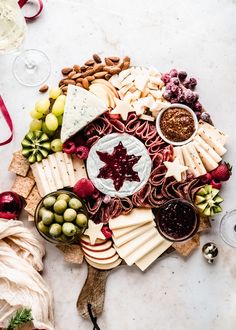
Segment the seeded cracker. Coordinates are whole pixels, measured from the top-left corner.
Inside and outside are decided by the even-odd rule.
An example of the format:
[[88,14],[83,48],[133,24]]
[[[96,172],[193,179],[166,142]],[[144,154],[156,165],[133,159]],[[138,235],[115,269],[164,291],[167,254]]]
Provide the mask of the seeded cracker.
[[83,262],[83,257],[84,255],[80,246],[78,245],[70,245],[58,244],[57,247],[59,250],[63,252],[64,256],[64,260],[69,263],[80,264]]
[[19,175],[16,175],[16,178],[12,187],[11,190],[16,193],[25,198],[27,198],[29,195],[35,183],[36,182],[32,179],[28,177],[24,177]]
[[200,236],[201,235],[197,234],[190,239],[183,243],[174,243],[172,246],[180,255],[186,257],[196,248],[200,245]]
[[27,177],[28,177],[35,180],[34,177],[33,173],[31,167],[27,173]]
[[27,202],[25,209],[30,215],[34,216],[34,213],[37,206],[41,199],[41,196],[40,196],[36,185],[35,185],[32,190],[27,199],[26,200],[26,204]]
[[200,222],[198,232],[202,232],[207,230],[211,228],[211,224],[209,218],[210,217],[205,217],[201,216],[200,218]]
[[27,174],[30,167],[29,163],[26,158],[22,155],[21,151],[19,151],[14,153],[13,152],[13,157],[8,169],[9,171],[22,176],[25,177]]

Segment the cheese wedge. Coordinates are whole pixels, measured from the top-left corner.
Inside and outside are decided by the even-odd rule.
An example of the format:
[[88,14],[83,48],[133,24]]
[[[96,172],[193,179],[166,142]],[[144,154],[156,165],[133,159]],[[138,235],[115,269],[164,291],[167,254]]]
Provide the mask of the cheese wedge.
[[[179,158],[179,161],[181,165],[185,165],[184,159],[181,147],[174,147],[174,156],[175,158]],[[183,180],[185,180],[187,177],[186,171],[184,171],[183,173],[182,171],[181,178]]]
[[161,244],[154,248],[154,249],[144,256],[137,261],[136,264],[142,271],[145,271],[153,262],[169,248],[172,244],[173,243],[166,240],[164,240]]
[[125,259],[126,263],[130,266],[137,262],[140,259],[155,248],[156,247],[160,245],[163,241],[163,239],[161,235],[157,232],[156,231],[156,235],[151,239],[147,242],[138,248],[131,254]]
[[115,246],[117,245],[114,246],[117,252],[121,258],[125,259],[137,249],[142,246],[151,239],[157,234],[157,229],[153,227],[154,228],[152,228],[140,235],[134,239],[119,247]]
[[90,260],[85,257],[86,260],[88,264],[89,264],[93,267],[97,269],[106,270],[112,269],[120,265],[122,261],[122,259],[119,259],[114,262],[107,264],[101,264],[94,262]]
[[144,224],[150,222],[155,219],[151,209],[143,208],[135,208],[127,215],[121,215],[109,221],[109,226],[111,230],[116,229],[132,226],[140,224]]
[[109,264],[114,262],[118,260],[119,258],[118,254],[116,253],[115,255],[110,258],[106,259],[96,259],[91,257],[87,255],[86,254],[86,259],[87,259],[93,262],[105,265],[105,264]]
[[203,129],[199,129],[198,132],[199,135],[204,139],[206,143],[208,143],[219,156],[221,156],[225,154],[227,150],[222,144],[217,142],[214,137],[213,137],[207,132]]
[[32,164],[31,167],[33,173],[37,186],[40,196],[43,197],[49,193],[51,192],[49,185],[46,178],[45,171],[44,173],[42,162],[39,162]]
[[189,153],[188,148],[187,150],[186,146],[182,146],[181,148],[182,150],[184,161],[185,164],[188,168],[191,173],[196,177],[200,176],[200,174],[192,158]]
[[72,160],[74,171],[75,178],[75,182],[74,184],[78,181],[83,178],[87,178],[87,174],[85,166],[84,161],[80,159],[75,156],[72,156]]
[[56,160],[58,168],[60,173],[60,177],[62,178],[63,186],[65,187],[69,187],[70,185],[70,180],[69,176],[67,172],[66,164],[65,164],[63,152],[58,152],[56,153],[55,154]]
[[74,170],[71,156],[66,153],[63,153],[64,159],[66,165],[67,173],[69,177],[70,182],[70,186],[72,187],[74,186],[76,182]]
[[186,145],[186,147],[195,164],[196,168],[197,168],[200,175],[203,175],[207,173],[207,172],[202,162],[200,157],[197,152],[193,143],[191,141],[190,143]]
[[63,143],[68,139],[102,114],[107,111],[107,107],[105,103],[99,98],[92,93],[83,88],[78,87],[73,85],[69,85],[68,88],[66,101],[61,132],[61,139]]
[[152,222],[148,222],[148,223],[133,230],[118,238],[115,238],[113,235],[113,240],[116,246],[119,247],[124,244],[132,240],[153,228],[155,226],[155,222],[153,220]]
[[54,178],[55,184],[57,189],[60,189],[64,187],[63,182],[61,178],[59,168],[56,159],[55,154],[50,154],[47,159],[48,159],[50,166],[52,174]]
[[210,155],[195,141],[193,143],[197,150],[204,165],[207,171],[211,171],[218,167],[218,163],[214,161]]
[[193,140],[197,142],[209,155],[213,159],[218,163],[222,160],[222,159],[212,147],[207,143],[198,135],[196,135]]
[[[132,231],[137,228],[141,227],[142,225],[138,224],[138,225],[131,226],[118,229],[116,229],[112,230],[113,236],[114,238],[118,238]],[[149,222],[152,223],[154,224],[154,222]]]
[[222,145],[225,145],[226,141],[227,143],[228,135],[223,132],[217,128],[213,126],[206,122],[201,122],[200,121],[199,126],[200,129],[206,131],[204,132],[208,132],[209,136],[210,134],[214,140],[215,139],[216,142]]
[[56,184],[54,180],[54,179],[51,169],[50,164],[48,159],[43,159],[42,162],[43,168],[46,178],[47,181],[50,189],[50,192],[53,192],[57,190]]

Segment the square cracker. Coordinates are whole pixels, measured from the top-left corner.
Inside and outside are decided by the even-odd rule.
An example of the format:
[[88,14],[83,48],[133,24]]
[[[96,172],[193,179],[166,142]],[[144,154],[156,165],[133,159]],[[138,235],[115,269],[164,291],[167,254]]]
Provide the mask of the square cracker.
[[29,195],[35,183],[36,182],[32,179],[28,177],[24,177],[19,175],[16,175],[16,178],[11,189],[14,192],[25,198],[27,198]]
[[22,176],[25,177],[27,174],[30,167],[30,165],[27,159],[22,155],[21,151],[16,151],[18,152],[13,153],[13,157],[8,169],[9,171]]
[[185,242],[181,243],[179,242],[174,243],[172,246],[180,255],[186,257],[196,248],[200,245],[200,236],[199,234],[195,234],[193,237]]
[[80,264],[83,262],[83,257],[84,255],[82,250],[80,246],[75,244],[70,245],[58,244],[56,247],[61,251],[63,252],[64,256],[64,261],[69,263]]
[[24,208],[30,215],[34,216],[35,210],[37,206],[41,199],[41,196],[40,196],[36,185],[35,185],[32,190],[28,197],[27,196],[26,203],[27,203],[25,208]]

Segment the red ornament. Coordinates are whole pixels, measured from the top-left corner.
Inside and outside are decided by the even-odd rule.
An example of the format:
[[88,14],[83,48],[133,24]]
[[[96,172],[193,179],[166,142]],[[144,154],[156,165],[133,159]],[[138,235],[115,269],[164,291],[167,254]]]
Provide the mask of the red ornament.
[[8,191],[0,194],[0,218],[9,219],[18,219],[23,206],[22,200],[20,196],[14,192]]

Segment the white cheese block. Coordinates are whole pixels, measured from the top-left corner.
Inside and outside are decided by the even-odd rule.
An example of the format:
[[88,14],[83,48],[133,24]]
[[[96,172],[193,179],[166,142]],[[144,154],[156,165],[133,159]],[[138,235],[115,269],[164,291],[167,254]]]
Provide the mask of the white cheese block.
[[200,176],[200,174],[192,158],[189,153],[189,152],[186,147],[187,146],[183,146],[181,147],[182,151],[185,165],[188,167],[188,168],[191,173],[196,177]]
[[157,233],[157,229],[153,227],[154,228],[152,228],[140,235],[134,239],[119,247],[118,248],[115,244],[114,246],[116,250],[120,257],[126,260],[126,258],[134,252],[139,248],[143,246],[146,242],[150,241]]
[[198,132],[198,133],[205,141],[205,142],[209,144],[217,154],[221,156],[225,154],[227,150],[222,144],[217,142],[214,137],[213,137],[207,132],[203,129],[199,129]]
[[[117,74],[115,75],[113,75],[109,80],[109,81],[112,85],[118,89],[120,89],[122,87],[121,83]],[[128,73],[127,74],[128,76]]]
[[199,143],[199,144],[212,158],[213,159],[218,163],[222,160],[222,159],[213,148],[200,137],[200,135],[196,135],[193,140]]
[[89,264],[93,267],[97,269],[106,270],[112,269],[120,265],[122,261],[122,259],[118,259],[114,262],[106,264],[101,264],[94,262],[90,260],[85,257],[86,260],[88,264]]
[[213,126],[208,123],[204,122],[200,122],[199,125],[199,129],[203,130],[207,132],[211,135],[213,139],[215,139],[216,142],[222,145],[225,145],[226,141],[227,143],[228,135],[223,132],[217,128]]
[[65,187],[69,187],[70,185],[70,180],[69,176],[67,172],[66,164],[65,164],[63,152],[59,152],[55,153],[56,160],[60,174],[61,178],[62,178],[63,186]]
[[56,159],[55,154],[50,154],[47,159],[48,159],[50,165],[51,171],[53,175],[57,190],[58,189],[62,189],[64,187],[63,182],[61,178],[61,177],[58,165]]
[[130,266],[137,262],[141,258],[163,242],[163,238],[156,230],[156,235],[151,239],[140,247],[138,248],[131,254],[125,259],[126,263]]
[[166,240],[164,240],[160,245],[154,248],[154,249],[144,256],[137,261],[136,264],[142,271],[145,271],[153,262],[169,248],[172,244],[173,243]]
[[83,88],[78,87],[73,85],[68,86],[67,96],[65,104],[65,107],[61,132],[61,139],[63,143],[68,139],[102,114],[107,111],[107,107],[105,103],[99,98],[92,93]]
[[135,208],[127,215],[121,215],[116,218],[110,220],[109,223],[110,230],[117,229],[140,224],[144,224],[154,220],[154,216],[152,212],[152,209],[142,208]]
[[116,254],[116,250],[112,247],[104,251],[95,251],[87,250],[86,248],[82,247],[83,252],[88,256],[94,258],[94,259],[98,259],[99,261],[97,261],[98,263],[100,260],[107,259],[111,258]]
[[200,175],[203,175],[207,173],[207,172],[201,160],[200,156],[199,156],[193,143],[191,141],[190,143],[186,145],[186,147],[196,166],[198,170]]
[[204,165],[207,171],[211,171],[218,167],[218,163],[214,161],[210,155],[195,141],[193,143],[197,150]]
[[37,162],[33,164],[32,163],[31,168],[33,173],[37,186],[40,196],[43,197],[49,193],[51,192],[49,185],[46,178],[45,171],[44,173],[42,162]]
[[75,156],[72,156],[73,167],[74,169],[75,180],[74,184],[78,181],[83,178],[87,178],[87,174],[85,165],[83,160],[82,160]]
[[136,88],[141,91],[142,91],[146,88],[149,81],[149,76],[146,74],[140,74],[136,75],[134,83]]
[[114,262],[118,260],[119,258],[118,254],[116,253],[115,255],[110,258],[106,259],[96,259],[91,257],[87,255],[86,254],[86,259],[87,259],[93,262],[105,265],[105,264],[109,264]]
[[[184,159],[181,147],[174,147],[174,157],[179,159],[179,161],[181,165],[185,165]],[[183,173],[182,171],[181,178],[183,180],[185,180],[187,177],[186,171],[184,171]]]
[[120,72],[118,76],[118,78],[120,82],[122,81],[134,71],[134,70],[133,66],[132,68],[127,69]]
[[71,156],[66,153],[63,153],[64,158],[66,166],[67,172],[69,176],[70,184],[71,187],[73,187],[76,182],[75,177],[74,169]]
[[55,183],[52,171],[51,170],[50,164],[48,159],[43,159],[42,162],[43,168],[46,178],[47,181],[50,189],[52,193],[53,192],[57,190],[57,188],[56,183]]
[[117,247],[119,247],[124,244],[132,240],[153,228],[155,226],[155,222],[153,221],[152,221],[131,231],[132,232],[127,233],[124,235],[118,238],[112,237],[114,242]]
[[[141,227],[142,225],[143,224],[139,224],[137,225],[131,226],[118,229],[116,229],[112,230],[113,236],[113,237],[118,238],[132,231],[137,228]],[[153,221],[149,223],[154,223]]]

